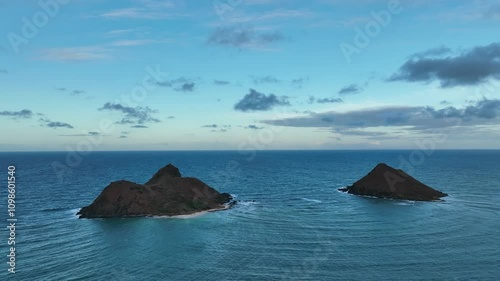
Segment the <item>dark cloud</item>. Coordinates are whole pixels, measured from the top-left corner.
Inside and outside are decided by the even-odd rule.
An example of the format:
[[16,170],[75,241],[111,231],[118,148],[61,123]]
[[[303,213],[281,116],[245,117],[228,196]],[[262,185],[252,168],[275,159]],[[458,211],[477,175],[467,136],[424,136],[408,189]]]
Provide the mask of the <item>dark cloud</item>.
[[85,93],[85,91],[81,90],[71,90],[71,91],[68,89],[64,87],[57,87],[55,88],[57,91],[64,92],[70,92],[71,95],[80,95]]
[[207,125],[200,126],[203,128],[212,128],[214,129],[219,128],[230,129],[231,127],[231,125],[220,125],[214,124],[211,124]]
[[[158,111],[153,110],[148,107],[130,107],[124,106],[120,104],[107,102],[102,108],[99,108],[100,111],[106,110],[113,111],[117,111],[123,113],[123,118],[116,124],[131,124],[142,125],[148,123],[157,123],[161,122],[160,120],[155,118],[150,115]],[[139,128],[138,126],[133,128]]]
[[249,125],[244,128],[246,129],[250,129],[257,130],[265,128],[263,127],[259,127],[255,125]]
[[121,135],[119,138],[123,139],[128,137],[124,135]]
[[446,100],[444,100],[440,102],[440,105],[450,105],[451,103]]
[[72,129],[75,128],[71,125],[67,123],[61,122],[48,122],[44,125],[47,127],[54,128],[67,128]]
[[142,125],[133,125],[129,127],[134,128],[142,128],[140,129],[144,128],[148,128],[148,126]]
[[257,77],[253,77],[253,82],[256,84],[274,84],[282,82],[277,78],[273,76],[269,76],[269,75],[267,76]]
[[154,82],[157,86],[164,87],[172,87],[173,83],[169,80],[170,81],[154,81]]
[[316,102],[319,103],[341,103],[344,101],[340,98],[323,98],[321,99],[317,99]]
[[167,119],[175,119],[175,116],[168,116]]
[[216,128],[219,126],[216,124],[212,124],[210,125],[206,125],[200,126],[203,128]]
[[252,29],[242,28],[230,28],[226,27],[216,29],[213,33],[208,36],[207,42],[209,44],[225,46],[240,48],[258,48],[266,45],[284,40],[284,38],[282,34],[278,32],[271,32],[261,33],[256,31]]
[[230,83],[229,81],[221,80],[215,80],[212,82],[216,85],[220,86],[229,85]]
[[195,83],[193,82],[186,82],[188,83],[183,83],[183,84],[176,88],[175,87],[175,91],[182,92],[193,92],[195,89]]
[[235,110],[246,112],[251,111],[266,111],[271,109],[276,106],[286,106],[290,105],[289,101],[287,96],[283,96],[279,97],[273,94],[266,95],[257,91],[253,89],[250,89],[250,93],[246,94],[234,107]]
[[338,91],[338,94],[343,95],[356,94],[360,93],[364,90],[363,87],[357,84],[351,84],[342,88]]
[[458,109],[455,107],[451,106],[438,110],[431,107],[427,107],[426,109],[433,117],[437,119],[450,118],[459,118],[468,121],[474,119],[497,119],[500,115],[500,100],[493,100],[483,99],[483,100],[476,102],[476,104],[467,106],[463,109]]
[[302,88],[303,84],[309,80],[310,79],[306,77],[304,78],[296,78],[291,80],[290,82],[293,87],[298,88]]
[[315,102],[316,98],[313,96],[309,96],[308,98],[308,102],[309,104],[313,104]]
[[86,92],[82,90],[74,90],[70,93],[73,95],[78,95],[83,94]]
[[464,52],[456,56],[449,56],[442,58],[438,58],[426,56],[420,57],[412,57],[401,66],[398,72],[394,73],[388,80],[390,82],[395,81],[422,82],[426,83],[438,80],[443,88],[467,85],[476,85],[481,83],[490,78],[500,79],[500,43],[494,43],[487,46],[479,46]]
[[414,130],[424,130],[436,128],[445,128],[457,126],[498,125],[500,120],[500,100],[492,100],[484,99],[462,108],[450,106],[444,108],[438,109],[428,106],[396,106],[366,109],[347,112],[337,112],[313,113],[307,116],[282,119],[278,120],[266,120],[262,122],[267,124],[296,127],[332,127],[344,129],[359,129],[385,127],[404,127]]
[[30,118],[33,116],[33,112],[31,110],[23,109],[24,110],[16,111],[0,111],[0,116],[8,116],[16,118]]
[[191,92],[195,90],[196,83],[195,83],[194,79],[184,78],[186,77],[181,77],[179,78],[170,80],[160,81],[151,80],[150,83],[153,83],[161,87],[170,87],[168,88],[174,87],[174,90],[180,92]]
[[308,102],[309,104],[318,103],[322,104],[327,103],[342,103],[343,101],[343,99],[339,98],[316,98],[313,96],[309,96],[308,98]]

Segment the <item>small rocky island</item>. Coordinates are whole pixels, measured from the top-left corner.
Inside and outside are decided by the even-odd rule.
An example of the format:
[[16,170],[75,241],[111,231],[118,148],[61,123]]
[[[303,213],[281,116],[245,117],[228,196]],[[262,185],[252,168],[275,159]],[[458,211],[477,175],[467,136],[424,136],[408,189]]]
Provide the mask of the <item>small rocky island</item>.
[[232,197],[227,193],[220,193],[197,178],[182,177],[177,167],[171,164],[168,164],[157,172],[153,177],[144,184],[139,184],[124,180],[113,182],[105,188],[99,196],[88,206],[82,208],[77,214],[81,218],[103,218],[126,217],[157,216],[166,216],[187,215],[205,211],[214,211],[226,209],[233,205]]
[[402,170],[393,168],[383,163],[380,163],[369,173],[364,177],[356,182],[352,185],[345,188],[339,189],[340,190],[351,194],[404,200],[421,201],[436,201],[448,195],[436,190],[424,184],[407,174]]

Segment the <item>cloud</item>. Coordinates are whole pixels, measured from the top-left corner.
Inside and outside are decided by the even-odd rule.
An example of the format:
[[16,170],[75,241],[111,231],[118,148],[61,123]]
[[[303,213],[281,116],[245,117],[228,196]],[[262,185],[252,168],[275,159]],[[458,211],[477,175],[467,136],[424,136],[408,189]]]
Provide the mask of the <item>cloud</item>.
[[446,100],[444,100],[440,102],[440,105],[450,105],[451,103]]
[[195,83],[193,82],[186,82],[188,83],[184,83],[178,87],[174,89],[175,91],[182,92],[193,92],[195,89]]
[[[120,104],[107,102],[102,108],[99,108],[100,111],[106,110],[113,111],[117,111],[123,113],[123,118],[116,124],[129,124],[142,125],[148,123],[157,123],[161,122],[160,120],[155,118],[150,115],[158,111],[153,110],[148,107],[130,107],[124,106]],[[143,127],[137,127],[131,126],[138,129]]]
[[48,122],[44,125],[47,127],[54,128],[67,128],[72,129],[75,128],[71,125],[67,123],[61,122]]
[[83,47],[61,48],[55,48],[47,49],[43,50],[40,59],[44,60],[57,61],[79,61],[98,60],[105,59],[109,58],[109,50],[105,48],[97,46],[92,46],[88,47]]
[[340,98],[323,98],[321,99],[317,99],[316,102],[319,103],[341,103],[344,101]]
[[262,129],[265,127],[261,127],[254,125],[249,125],[245,127],[245,129],[249,129],[256,130]]
[[426,130],[440,128],[449,128],[457,126],[500,125],[500,100],[492,100],[484,99],[462,108],[458,108],[451,106],[439,109],[428,106],[394,106],[365,109],[345,112],[339,112],[333,111],[322,113],[313,113],[307,116],[289,118],[274,120],[264,120],[263,123],[273,125],[297,127],[329,127],[341,129],[360,129],[390,127],[403,127],[409,130],[425,131]]
[[221,125],[213,124],[210,124],[201,126],[203,128],[210,128],[214,129],[219,128],[230,129],[231,127],[231,125]]
[[93,136],[97,136],[102,135],[101,133],[97,132],[89,132],[85,134],[62,134],[58,136],[67,137],[78,137]]
[[175,116],[168,116],[167,119],[175,119]]
[[148,39],[138,39],[134,40],[121,40],[115,41],[110,44],[113,46],[121,47],[132,46],[138,46],[145,45],[158,42],[159,41]]
[[500,43],[494,43],[489,45],[476,47],[455,56],[450,56],[442,58],[428,57],[430,56],[420,57],[414,56],[404,63],[397,72],[392,75],[387,81],[391,82],[395,81],[420,82],[428,83],[436,80],[440,81],[441,87],[444,88],[459,86],[474,85],[480,84],[490,78],[500,79]]
[[291,80],[291,82],[290,82],[293,87],[298,88],[302,88],[303,84],[309,80],[310,79],[306,77],[304,78],[296,78]]
[[229,130],[225,129],[221,129],[217,130],[212,130],[209,132],[226,132]]
[[135,29],[118,29],[114,30],[110,30],[103,35],[112,37],[116,36],[120,36],[123,35],[128,34],[135,31]]
[[316,98],[313,96],[309,96],[308,99],[308,104],[312,104],[316,102],[317,103],[323,104],[324,103],[342,103],[343,101],[343,99],[339,98]]
[[[227,6],[227,8],[219,8],[220,12],[218,12],[219,16],[223,17],[224,21],[233,24],[238,24],[262,22],[266,21],[267,22],[271,21],[295,19],[296,20],[315,17],[315,14],[311,12],[302,10],[282,9],[267,12],[263,11],[253,14],[247,14],[243,13],[241,9],[237,11],[230,6],[223,4],[223,7]],[[250,5],[257,4],[254,2],[260,2],[263,0],[255,0],[245,2],[246,5]],[[273,1],[269,0],[267,1],[263,1],[269,3]]]
[[453,51],[449,48],[445,46],[441,46],[441,47],[432,48],[424,51],[422,52],[416,53],[411,56],[413,58],[422,58],[434,56],[441,56],[452,52]]
[[0,111],[0,116],[7,116],[17,118],[30,118],[33,116],[33,112],[31,110],[23,109],[24,110],[16,111]]
[[82,90],[74,90],[70,93],[73,95],[78,95],[83,94],[86,92]]
[[351,84],[342,88],[338,91],[338,94],[343,95],[356,94],[360,93],[364,90],[363,87],[357,84]]
[[128,137],[124,135],[121,135],[119,138],[123,139]]
[[174,12],[174,8],[177,6],[171,1],[147,0],[141,0],[136,2],[136,6],[132,7],[117,9],[106,12],[100,14],[101,17],[109,19],[140,19],[157,20],[162,19],[175,18],[184,15],[178,12]]
[[216,85],[221,86],[229,85],[230,83],[229,81],[221,80],[215,80],[212,82]]
[[260,49],[263,47],[273,43],[279,42],[284,40],[284,36],[280,33],[276,31],[270,32],[258,32],[254,29],[242,28],[233,28],[225,27],[216,29],[213,33],[208,36],[207,42],[208,44],[232,47],[243,49]]
[[256,84],[274,84],[282,82],[277,78],[273,76],[269,76],[269,75],[267,76],[257,77],[253,77],[253,82]]
[[4,69],[0,69],[0,74],[7,74],[8,72],[8,71]]
[[180,92],[193,92],[196,88],[196,84],[194,80],[195,79],[186,78],[184,77],[180,77],[180,78],[169,80],[160,81],[152,80],[149,82],[158,85],[156,86],[165,87],[169,87],[167,88],[175,87],[174,90]]
[[142,128],[140,129],[144,128],[148,128],[148,126],[142,125],[133,125],[129,127],[134,128]]
[[[80,95],[85,93],[85,91],[81,90],[73,90],[69,93],[71,93],[71,95]],[[70,90],[64,87],[56,87],[55,89],[58,91],[62,92],[66,92],[70,91]]]
[[203,128],[216,128],[219,126],[216,124],[212,124],[210,125],[206,125],[200,126]]
[[251,111],[267,111],[271,109],[276,106],[286,106],[290,105],[289,101],[287,96],[283,96],[279,97],[273,94],[266,95],[257,91],[253,89],[250,89],[250,93],[246,94],[234,107],[235,110],[246,112]]

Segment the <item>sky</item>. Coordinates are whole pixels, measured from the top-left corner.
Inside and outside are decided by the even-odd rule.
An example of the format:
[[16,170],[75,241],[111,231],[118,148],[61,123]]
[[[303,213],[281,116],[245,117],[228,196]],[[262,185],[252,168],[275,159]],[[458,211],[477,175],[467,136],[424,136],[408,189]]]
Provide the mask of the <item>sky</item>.
[[323,149],[500,149],[500,1],[388,0],[318,0],[314,1],[282,0],[64,0],[16,1],[0,0],[0,151],[187,150]]

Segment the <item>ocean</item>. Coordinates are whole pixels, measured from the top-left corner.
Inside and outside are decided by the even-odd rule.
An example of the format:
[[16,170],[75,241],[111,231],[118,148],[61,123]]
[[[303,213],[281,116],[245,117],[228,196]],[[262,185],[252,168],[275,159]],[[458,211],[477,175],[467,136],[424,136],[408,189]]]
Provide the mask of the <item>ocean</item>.
[[[305,280],[498,280],[500,273],[500,151],[439,150],[428,154],[402,150],[388,151],[265,151],[249,152],[227,151],[129,152],[92,152],[70,168],[66,164],[66,152],[46,152],[0,153],[1,204],[0,208],[0,251],[2,258],[0,280]],[[110,182],[123,179],[144,183],[159,169],[169,163],[176,165],[183,175],[197,177],[219,191],[234,194],[239,202],[233,209],[187,218],[78,219],[75,214],[80,207],[90,204]],[[379,162],[403,168],[417,179],[434,188],[449,194],[442,202],[416,202],[360,197],[343,193],[337,189],[351,184],[365,175]],[[16,167],[15,234],[16,274],[9,273],[7,182],[7,172],[10,164]],[[54,171],[54,161],[68,168]]]

